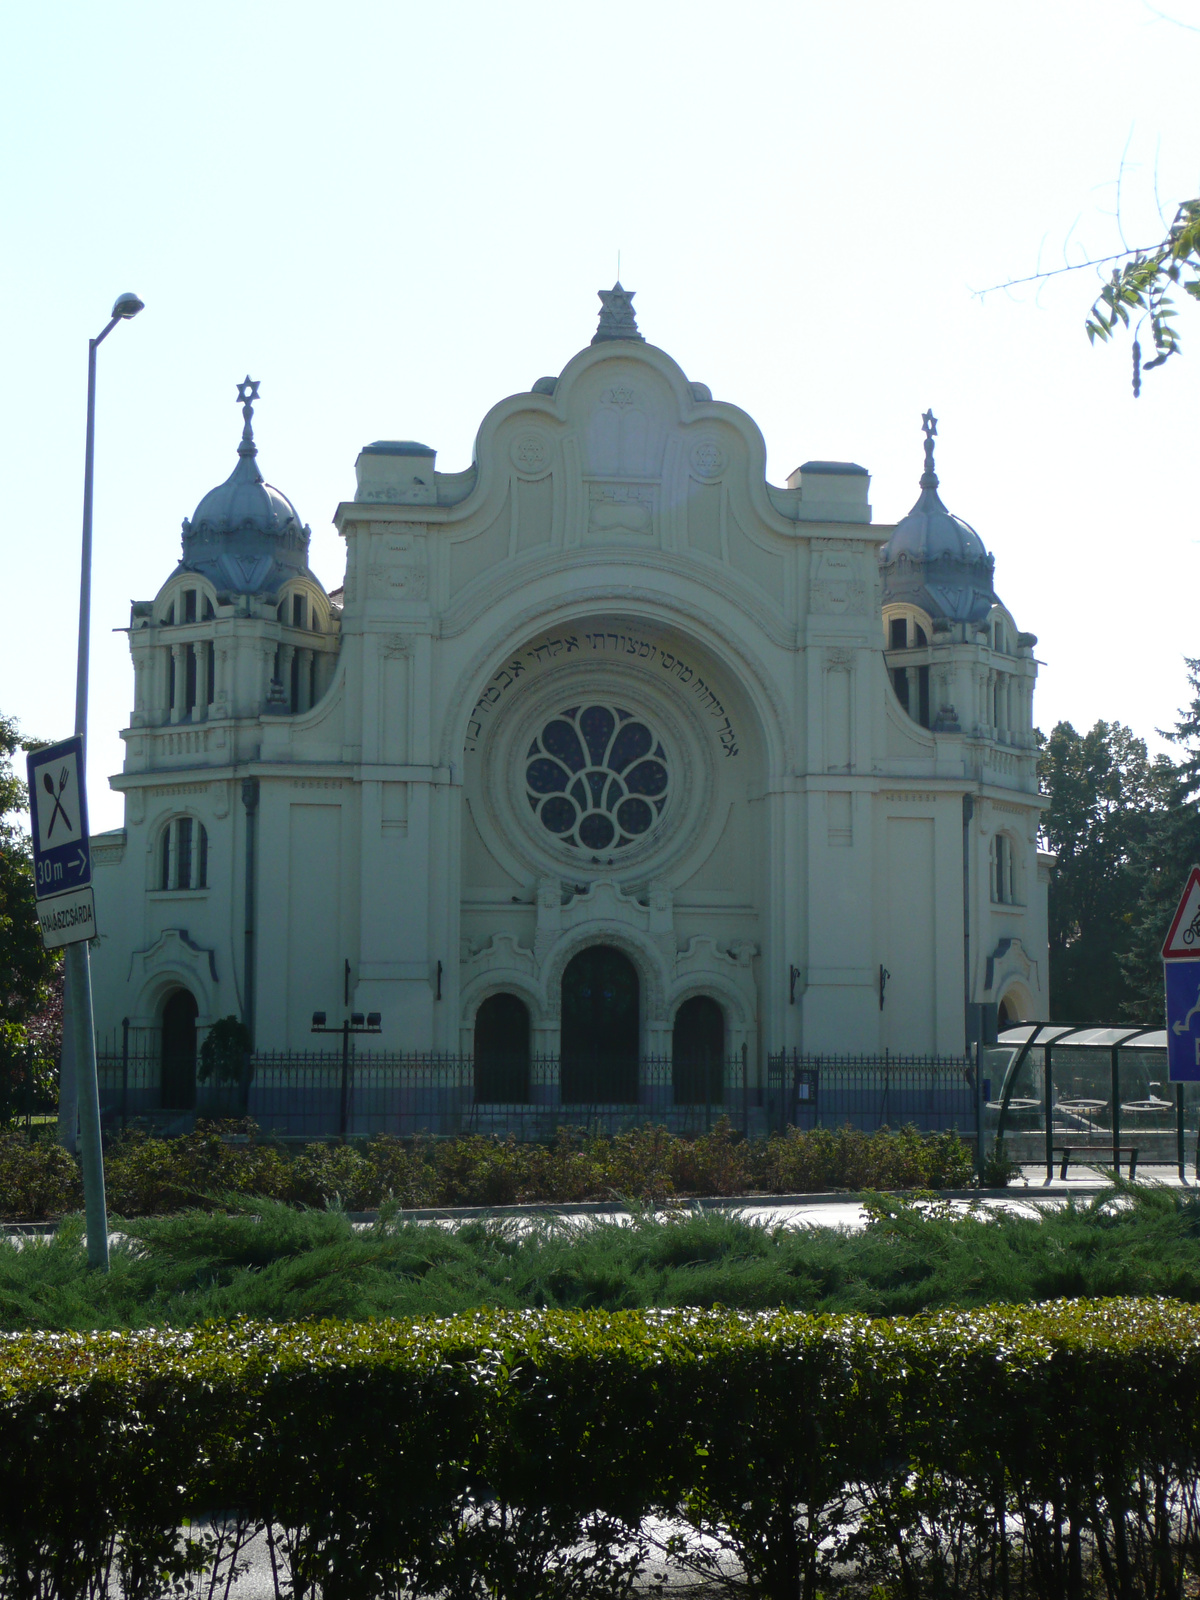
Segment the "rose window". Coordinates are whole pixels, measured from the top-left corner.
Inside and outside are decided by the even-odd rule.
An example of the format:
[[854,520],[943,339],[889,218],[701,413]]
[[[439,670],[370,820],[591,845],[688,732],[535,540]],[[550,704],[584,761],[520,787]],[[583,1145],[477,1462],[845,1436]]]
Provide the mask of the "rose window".
[[594,705],[565,709],[548,722],[529,747],[525,774],[529,804],[546,830],[568,846],[593,852],[624,848],[646,834],[661,815],[669,796],[670,772],[663,746],[646,722],[618,706]]

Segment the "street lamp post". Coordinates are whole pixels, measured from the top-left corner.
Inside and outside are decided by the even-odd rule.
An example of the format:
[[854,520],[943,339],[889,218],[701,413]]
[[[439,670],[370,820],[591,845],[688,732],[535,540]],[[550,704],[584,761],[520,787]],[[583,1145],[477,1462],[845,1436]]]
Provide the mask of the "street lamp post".
[[[107,1272],[109,1264],[108,1236],[89,951],[86,939],[67,946],[65,954],[66,1000],[72,1025],[89,1266]],[[75,733],[83,738],[86,757],[90,639],[93,480],[95,413],[96,352],[101,343],[121,321],[128,320],[143,309],[143,302],[133,293],[121,294],[113,305],[110,321],[98,336],[89,341],[87,413],[75,715]]]
[[348,1129],[350,1074],[350,1040],[352,1035],[381,1033],[381,1014],[377,1012],[362,1013],[356,1012],[350,1013],[340,1025],[333,1027],[327,1026],[327,1013],[323,1011],[313,1011],[311,1031],[315,1033],[340,1034],[342,1038],[342,1052],[339,1106],[339,1131],[342,1141],[346,1140]]

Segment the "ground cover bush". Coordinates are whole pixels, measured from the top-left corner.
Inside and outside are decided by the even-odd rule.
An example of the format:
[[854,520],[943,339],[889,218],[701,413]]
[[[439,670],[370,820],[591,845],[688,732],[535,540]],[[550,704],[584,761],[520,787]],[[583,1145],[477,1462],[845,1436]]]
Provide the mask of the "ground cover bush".
[[895,1315],[1062,1297],[1160,1295],[1200,1304],[1200,1197],[1188,1191],[1122,1185],[1112,1196],[1035,1211],[954,1213],[936,1198],[868,1197],[868,1225],[858,1232],[822,1227],[784,1227],[743,1214],[681,1211],[673,1215],[635,1214],[631,1220],[555,1219],[471,1220],[453,1227],[385,1218],[358,1229],[339,1211],[302,1210],[262,1199],[241,1200],[242,1210],[200,1211],[120,1222],[108,1276],[88,1272],[80,1219],[70,1218],[52,1239],[0,1240],[0,1328],[53,1330],[194,1325],[244,1316],[268,1320],[440,1316],[485,1308],[513,1311],[529,1308],[619,1310],[693,1306]]
[[776,1600],[816,1600],[846,1573],[877,1597],[935,1595],[1140,1600],[1195,1592],[1200,1524],[1200,1310],[1161,1299],[996,1308],[890,1321],[720,1311],[484,1313],[439,1321],[211,1326],[195,1332],[6,1336],[0,1343],[0,1594],[7,1600],[101,1595],[113,1576],[138,1600],[203,1572],[217,1594],[250,1536],[269,1541],[278,1594],[352,1600],[401,1595],[507,1599],[622,1594],[652,1553],[653,1515],[673,1519],[675,1547],[702,1573],[725,1553],[740,1562],[751,1592]]
[[[973,1150],[954,1133],[925,1135],[911,1127],[867,1133],[851,1128],[779,1132],[766,1139],[742,1140],[724,1120],[708,1134],[687,1140],[650,1125],[617,1134],[588,1134],[563,1128],[548,1146],[477,1135],[434,1142],[378,1136],[360,1144],[310,1144],[294,1149],[260,1138],[254,1123],[203,1124],[182,1138],[156,1139],[135,1131],[113,1142],[105,1153],[109,1210],[126,1217],[185,1210],[224,1194],[263,1196],[290,1204],[372,1211],[391,1200],[405,1207],[505,1205],[521,1202],[561,1203],[627,1198],[655,1204],[677,1196],[709,1196],[856,1189],[965,1187],[972,1181]],[[35,1221],[80,1209],[83,1196],[77,1163],[49,1140],[0,1133],[0,1220]]]

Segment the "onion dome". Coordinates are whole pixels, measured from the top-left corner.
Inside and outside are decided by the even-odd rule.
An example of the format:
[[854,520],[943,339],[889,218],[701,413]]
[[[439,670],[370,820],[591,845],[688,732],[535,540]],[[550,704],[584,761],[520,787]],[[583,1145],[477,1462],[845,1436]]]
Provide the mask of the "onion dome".
[[259,382],[247,378],[236,388],[245,418],[237,463],[229,479],[203,496],[190,520],[184,520],[182,558],[177,571],[196,571],[208,577],[220,592],[269,595],[276,593],[285,581],[301,575],[313,579],[307,561],[311,529],[302,523],[294,505],[281,491],[266,483],[259,468],[252,429],[253,401],[258,398]]
[[964,520],[948,512],[937,493],[939,481],[934,468],[934,438],[938,426],[930,410],[922,417],[925,434],[925,470],[920,479],[921,495],[912,509],[895,527],[879,558],[883,587],[883,604],[906,602],[924,609],[932,618],[967,623],[982,622],[998,602],[994,590],[994,561],[976,531]]

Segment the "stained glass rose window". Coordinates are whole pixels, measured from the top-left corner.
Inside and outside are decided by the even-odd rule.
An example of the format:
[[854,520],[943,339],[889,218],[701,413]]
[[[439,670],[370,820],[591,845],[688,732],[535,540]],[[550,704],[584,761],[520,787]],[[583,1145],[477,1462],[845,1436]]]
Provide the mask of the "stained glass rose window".
[[628,711],[612,705],[592,704],[567,708],[548,721],[527,751],[525,775],[529,805],[547,831],[568,846],[591,852],[624,848],[646,834],[663,812],[670,793],[670,768],[662,743],[647,723]]

